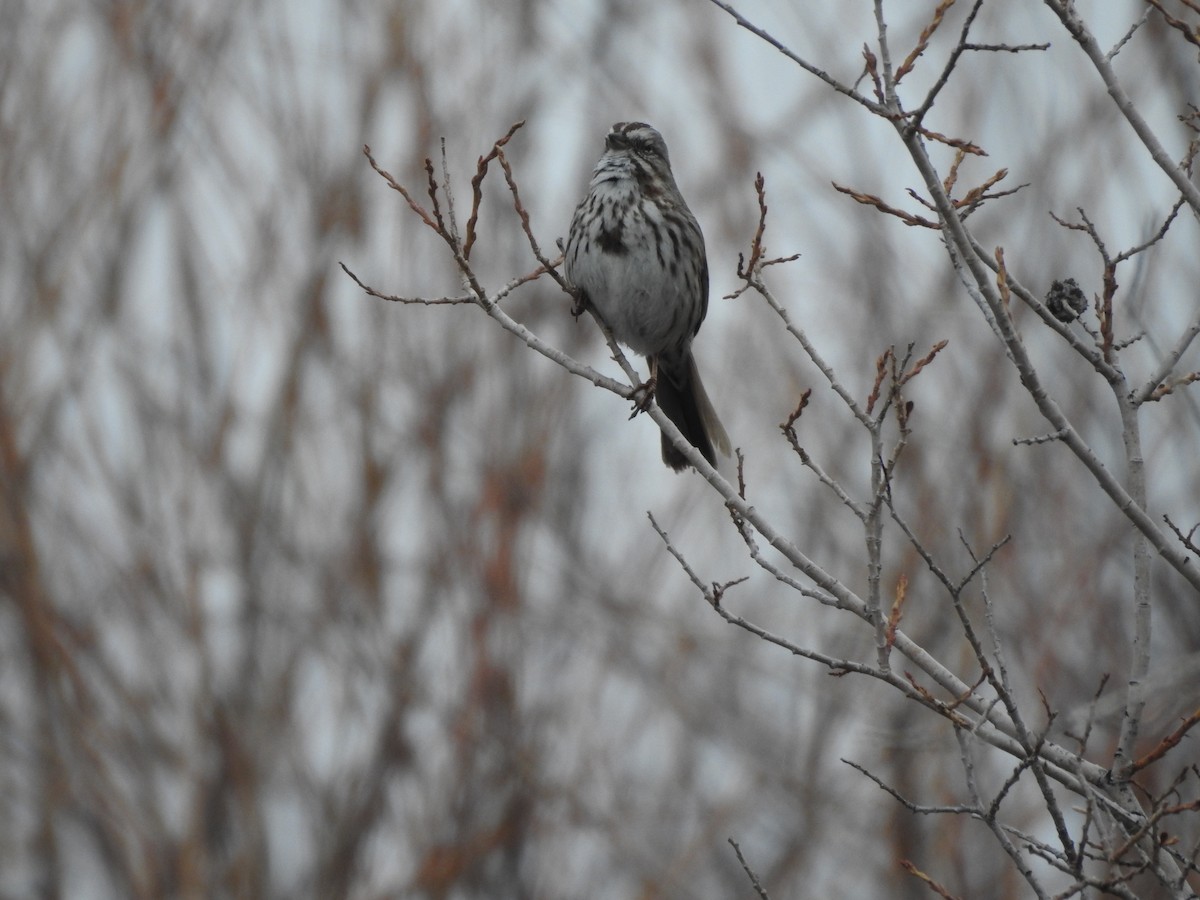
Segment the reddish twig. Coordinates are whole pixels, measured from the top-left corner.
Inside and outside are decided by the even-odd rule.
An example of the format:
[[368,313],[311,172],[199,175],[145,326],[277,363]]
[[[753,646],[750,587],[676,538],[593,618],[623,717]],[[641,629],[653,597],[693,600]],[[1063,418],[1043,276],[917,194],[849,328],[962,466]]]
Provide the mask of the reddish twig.
[[888,619],[886,631],[886,645],[889,650],[894,646],[896,631],[902,619],[903,607],[907,597],[907,590],[908,582],[907,575],[901,573],[898,578],[894,597]]
[[988,190],[997,184],[1006,177],[1008,173],[1008,169],[1000,169],[992,176],[984,182],[976,187],[968,191],[966,195],[955,203],[956,206],[969,206],[977,203],[988,195]]
[[916,60],[926,51],[930,39],[942,23],[945,13],[957,0],[943,0],[936,8],[930,21],[922,31],[915,46],[896,71],[894,80],[897,85],[907,73],[913,70]]
[[438,233],[443,234],[439,226],[430,215],[409,193],[389,172],[381,168],[373,156],[369,146],[364,144],[363,151],[374,171],[382,177],[390,188],[400,193],[414,212],[419,216],[426,225]]
[[1183,376],[1161,383],[1145,398],[1149,401],[1158,401],[1171,393],[1177,388],[1182,387],[1200,381],[1200,372],[1194,371]]
[[529,214],[522,202],[517,183],[506,157],[497,144],[496,155],[504,173],[509,190],[513,198],[515,211],[517,212],[524,233],[535,257],[541,264],[544,270],[565,290],[572,292],[565,279],[557,272],[557,267],[562,261],[561,255],[553,261],[548,259],[544,254],[532,231]]
[[934,893],[946,900],[960,900],[956,896],[951,893],[930,876],[919,869],[910,861],[906,859],[899,862],[906,872],[925,883]]
[[1162,758],[1172,749],[1179,744],[1190,729],[1200,722],[1200,709],[1197,709],[1185,719],[1175,731],[1163,738],[1157,746],[1148,753],[1133,763],[1130,769],[1130,775],[1148,766]]
[[[967,154],[963,150],[959,149],[956,153],[947,175],[943,182],[943,191],[947,197],[952,197],[958,178],[959,169]],[[929,208],[933,208],[931,204]]]
[[940,230],[942,226],[938,223],[891,206],[877,196],[858,191],[832,182],[833,187],[839,192],[847,195],[862,204],[872,206],[884,213],[898,218],[907,225],[928,228],[934,230]]
[[874,54],[865,43],[862,52],[864,59],[864,74],[871,80],[876,98],[881,105],[885,103],[885,98],[881,80],[878,71],[877,59]]
[[[966,195],[960,198],[953,198],[952,193],[957,184],[960,166],[966,155],[965,151],[959,149],[943,184],[943,191],[955,209],[965,209],[964,215],[968,214],[987,200],[1011,196],[1029,185],[1025,183],[1008,190],[993,192],[989,190],[1009,174],[1006,169],[1000,170],[985,182],[969,190]],[[906,191],[913,199],[931,211],[936,211],[936,207],[933,203],[917,194],[915,190],[910,188]]]
[[936,81],[929,91],[921,105],[911,116],[909,127],[915,130],[920,128],[925,117],[933,105],[938,95],[948,82],[959,60],[967,47],[967,40],[970,30],[982,4],[983,0],[976,0],[966,16],[960,34],[959,39],[948,60]]
[[[1181,33],[1188,42],[1200,48],[1200,27],[1189,26],[1186,22],[1175,18],[1166,11],[1161,0],[1145,0],[1158,11],[1169,26]],[[1200,12],[1196,5],[1184,0],[1182,1],[1194,11]]]
[[750,246],[749,260],[739,252],[736,275],[746,283],[730,294],[725,295],[724,299],[735,299],[755,284],[755,279],[765,267],[793,261],[799,258],[799,253],[784,257],[763,259],[765,248],[763,241],[768,206],[765,197],[765,179],[761,172],[757,172],[755,182],[755,187],[759,212],[758,224]]
[[899,383],[902,385],[913,379],[918,374],[948,345],[948,340],[942,339],[935,344],[931,349],[923,358],[919,360],[906,372],[900,376]]
[[444,237],[452,234],[446,226],[441,210],[437,193],[438,187],[435,172],[431,158],[425,158],[424,163],[428,186],[427,191],[431,201],[434,216],[436,220],[436,231]]
[[962,151],[971,155],[984,156],[989,155],[980,146],[964,139],[951,137],[931,130],[921,126],[916,126],[917,132],[928,139]]
[[476,228],[482,196],[482,183],[486,175],[489,163],[499,155],[500,150],[525,123],[525,120],[520,120],[512,125],[506,134],[494,143],[491,149],[486,155],[479,158],[476,172],[471,181],[472,193],[472,204],[471,213],[468,219],[462,255],[464,259],[468,259],[476,238]]
[[882,384],[888,371],[888,362],[894,362],[894,349],[889,347],[886,351],[877,358],[876,366],[877,370],[875,380],[867,401],[866,411],[869,416],[873,412],[873,408],[879,397]]
[[759,216],[757,228],[751,242],[749,260],[743,269],[741,257],[739,256],[738,276],[748,279],[761,259],[763,249],[762,242],[765,231],[765,223],[768,208],[765,199],[765,179],[761,172],[757,172],[754,184],[759,208]]
[[812,392],[810,387],[803,392],[798,404],[794,410],[780,427],[795,451],[802,454],[795,428],[795,424],[800,417],[807,405]]

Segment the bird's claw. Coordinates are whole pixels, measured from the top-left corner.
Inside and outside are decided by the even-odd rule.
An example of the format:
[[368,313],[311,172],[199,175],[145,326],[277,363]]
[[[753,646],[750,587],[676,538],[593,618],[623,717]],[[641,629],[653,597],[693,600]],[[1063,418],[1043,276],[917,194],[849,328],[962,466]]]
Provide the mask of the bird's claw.
[[651,403],[654,398],[657,384],[657,376],[652,374],[649,379],[635,387],[632,394],[634,406],[629,418],[633,419],[639,414],[648,411]]
[[571,285],[570,293],[573,299],[571,310],[571,314],[576,320],[588,311],[590,304],[587,296],[585,292]]

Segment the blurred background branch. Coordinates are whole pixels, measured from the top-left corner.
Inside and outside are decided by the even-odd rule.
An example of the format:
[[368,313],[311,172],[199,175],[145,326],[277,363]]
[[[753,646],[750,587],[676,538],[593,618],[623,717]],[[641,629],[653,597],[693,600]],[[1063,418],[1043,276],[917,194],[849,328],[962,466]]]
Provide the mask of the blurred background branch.
[[[801,258],[768,271],[772,296],[864,409],[885,349],[950,342],[904,391],[910,435],[888,491],[919,545],[885,521],[877,566],[882,604],[905,579],[901,633],[974,683],[978,669],[958,613],[919,548],[954,575],[973,570],[970,548],[1011,540],[986,567],[991,633],[1003,644],[1010,691],[1033,736],[1111,762],[1127,705],[1116,687],[1131,670],[1131,527],[1062,443],[1012,444],[1048,430],[972,298],[996,273],[965,290],[936,237],[838,193],[832,182],[929,220],[931,193],[872,106],[829,90],[869,75],[861,47],[875,47],[875,78],[887,77],[870,4],[821,11],[748,0],[737,12],[820,71],[807,73],[708,2],[363,3],[11,2],[0,40],[0,895],[18,897],[751,896],[732,836],[768,896],[928,896],[928,884],[900,873],[901,860],[961,897],[1027,897],[1031,884],[995,832],[1055,841],[1042,789],[1006,755],[954,740],[955,725],[875,679],[831,676],[715,616],[644,520],[647,507],[703,579],[742,583],[721,601],[730,614],[831,659],[875,665],[877,636],[753,564],[724,504],[698,477],[663,472],[651,418],[628,420],[628,402],[563,373],[466,306],[399,306],[370,299],[336,267],[339,260],[377,289],[410,297],[461,297],[460,268],[359,155],[365,143],[400,184],[421,185],[445,135],[446,170],[465,187],[485,149],[517,119],[528,123],[502,151],[540,247],[562,236],[611,122],[644,118],[665,132],[681,188],[705,229],[713,284],[710,316],[697,346],[713,398],[744,457],[739,474],[757,510],[856,596],[870,593],[860,520],[777,431],[811,388],[795,441],[845,497],[873,498],[871,445],[818,366],[755,293],[721,301],[739,286],[737,256],[759,223],[756,172],[770,185],[770,241]],[[1084,12],[1107,65],[1164,153],[1143,142],[1058,3],[883,6],[893,60],[913,59],[896,91],[914,99],[931,165],[985,191],[1000,167],[1028,189],[970,206],[970,234],[1034,300],[1070,276],[1090,302],[1079,322],[1056,329],[1012,286],[1006,321],[1082,441],[1119,480],[1127,457],[1111,388],[1072,346],[1091,346],[1107,284],[1093,244],[1046,214],[1082,207],[1111,248],[1150,241],[1187,188],[1163,170],[1193,153],[1196,57],[1183,32],[1158,10],[1131,0]],[[1200,610],[1187,577],[1152,556],[1143,583],[1155,616],[1133,762],[1154,758],[1133,784],[1159,842],[1185,857],[1197,846],[1194,720]],[[1196,369],[1197,222],[1186,206],[1162,238],[1123,266],[1108,325],[1131,386],[1168,384]],[[504,177],[482,181],[470,265],[512,318],[601,376],[615,372],[602,336],[550,279],[513,283],[536,265]],[[1150,517],[1187,533],[1198,519],[1197,391],[1183,382],[1162,399],[1136,393]],[[1159,897],[1149,873],[1091,861],[1091,889]],[[992,819],[916,815],[839,759],[844,756],[918,806],[1001,805]],[[1071,885],[1060,844],[1025,862],[1042,883]],[[1095,802],[1061,804],[1067,830],[1096,839]],[[973,42],[1038,52],[958,52],[968,14]],[[1189,4],[1162,2],[1172,19],[1197,24]],[[968,592],[962,608],[978,625],[983,596]]]

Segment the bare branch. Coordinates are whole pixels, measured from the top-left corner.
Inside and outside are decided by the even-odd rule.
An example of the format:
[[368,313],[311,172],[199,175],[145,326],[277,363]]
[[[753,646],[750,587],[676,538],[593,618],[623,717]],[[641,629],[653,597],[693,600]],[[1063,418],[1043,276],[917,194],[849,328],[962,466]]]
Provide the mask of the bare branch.
[[933,230],[940,230],[940,225],[935,222],[894,207],[888,204],[877,196],[858,191],[832,182],[832,186],[839,192],[848,195],[861,204],[872,206],[884,213],[898,218],[907,225],[923,227]]
[[339,261],[339,265],[346,274],[363,290],[369,295],[383,300],[405,304],[424,305],[441,305],[472,304],[476,302],[474,297],[469,295],[457,297],[427,298],[419,297],[404,297],[383,293],[366,284],[351,270],[343,262]]
[[542,270],[550,274],[563,290],[570,293],[572,289],[557,269],[562,260],[561,254],[556,260],[552,261],[545,256],[532,232],[529,215],[522,202],[517,183],[505,155],[498,145],[495,149],[496,157],[500,163],[510,192],[513,198],[514,206],[520,220],[523,231],[535,257],[541,264]]
[[831,367],[826,362],[802,329],[794,323],[790,315],[767,286],[760,276],[753,280],[754,289],[767,303],[784,324],[787,331],[797,340],[808,357],[822,373],[831,387],[855,417],[863,424],[870,428],[870,417],[860,407],[849,391],[837,378]]
[[978,785],[970,742],[971,735],[960,729],[955,731],[955,737],[959,747],[959,754],[970,798],[979,810],[978,817],[991,831],[1002,848],[1012,861],[1040,900],[1044,900],[1046,895],[1025,858],[1012,843],[1011,836],[1015,835],[1024,843],[1028,843],[1027,836],[1018,834],[1015,829],[1003,827],[997,820],[996,815],[998,807],[997,803],[991,803],[987,811],[983,811],[984,801]]
[[916,61],[926,51],[930,39],[940,26],[948,9],[954,4],[955,0],[941,0],[933,13],[931,20],[922,30],[914,47],[906,58],[896,70],[894,82],[898,84],[908,72],[914,68]]
[[[906,136],[906,143],[931,195],[936,202],[949,243],[957,247],[953,258],[960,259],[970,272],[974,288],[990,312],[994,326],[1001,337],[1024,385],[1043,416],[1063,436],[1062,440],[1085,466],[1123,514],[1144,534],[1158,553],[1193,586],[1200,590],[1200,568],[1187,566],[1185,560],[1144,510],[1103,464],[1071,424],[1057,403],[1047,393],[1024,345],[1004,310],[998,293],[985,272],[983,261],[988,255],[974,253],[974,243],[943,192],[936,171],[919,143],[911,136]],[[1110,367],[1099,371],[1109,372],[1119,382],[1124,381],[1119,372]]]
[[1200,557],[1200,546],[1193,542],[1192,537],[1200,525],[1195,525],[1190,529],[1186,535],[1174,524],[1168,516],[1164,514],[1163,518],[1166,523],[1171,529],[1182,544],[1191,552]]
[[744,17],[730,4],[721,0],[710,0],[713,4],[728,13],[738,25],[755,35],[806,71],[818,78],[832,89],[852,99],[876,114],[884,114],[884,109],[878,104],[838,81],[823,70],[806,61],[788,48],[771,34],[756,26]]
[[759,215],[758,224],[751,241],[751,245],[749,261],[743,266],[740,253],[737,270],[738,276],[750,283],[752,274],[756,272],[763,252],[762,242],[765,231],[767,208],[765,193],[765,180],[761,172],[757,172],[754,184],[758,203]]
[[902,572],[897,581],[894,598],[887,622],[887,648],[890,650],[894,643],[896,631],[903,616],[903,608],[907,595],[908,578]]
[[877,776],[861,765],[849,759],[841,758],[841,762],[849,766],[862,774],[911,812],[922,815],[942,814],[965,815],[978,818],[981,813],[980,808],[963,805],[931,805],[919,804],[905,797]]
[[1117,107],[1139,138],[1156,164],[1170,178],[1195,214],[1200,216],[1200,190],[1180,167],[1173,162],[1153,131],[1122,86],[1111,65],[1111,58],[1101,50],[1094,36],[1083,21],[1071,0],[1043,0],[1058,17],[1092,63]]
[[1158,385],[1146,398],[1146,400],[1155,402],[1170,394],[1177,388],[1186,386],[1200,381],[1200,371],[1196,371],[1164,382]]
[[1144,25],[1149,18],[1152,10],[1148,9],[1144,11],[1141,17],[1133,22],[1130,27],[1122,37],[1105,55],[1105,60],[1110,61],[1115,57],[1132,38],[1137,31]]
[[900,386],[906,384],[918,375],[927,366],[931,363],[941,350],[948,346],[949,340],[943,339],[935,343],[928,353],[900,375],[899,380]]
[[959,900],[956,895],[951,893],[934,879],[916,867],[911,861],[905,859],[900,861],[901,866],[910,874],[926,884],[935,894],[947,900]]
[[1160,14],[1168,25],[1180,33],[1186,41],[1200,48],[1200,27],[1190,26],[1185,22],[1170,15],[1166,10],[1160,0],[1146,0],[1146,2],[1155,8]]
[[1162,739],[1156,747],[1135,762],[1130,769],[1131,774],[1144,769],[1164,756],[1172,749],[1179,744],[1186,735],[1200,720],[1200,708],[1187,716],[1175,731]]
[[1027,445],[1036,445],[1064,440],[1065,432],[1061,431],[1049,433],[1028,438],[1013,438],[1012,442],[1014,446]]
[[739,862],[761,900],[769,900],[768,895],[761,885],[757,876],[750,868],[743,854],[739,845],[731,837],[727,840],[734,850]]
[[988,52],[996,52],[1019,53],[1031,51],[1047,51],[1051,46],[1050,42],[1040,43],[1012,45],[1006,44],[988,44],[968,43],[963,46],[965,50]]
[[[513,124],[503,137],[497,140],[487,154],[479,158],[475,175],[471,178],[472,198],[471,212],[466,227],[466,236],[462,254],[464,259],[468,259],[476,239],[476,230],[482,197],[482,184],[491,161],[499,156],[501,149],[526,122],[522,119]],[[510,179],[510,189],[512,184]]]
[[940,93],[944,89],[960,58],[967,47],[967,37],[984,0],[975,0],[963,24],[958,41],[948,60],[934,84],[930,89],[920,107],[912,114],[911,127],[919,128]]

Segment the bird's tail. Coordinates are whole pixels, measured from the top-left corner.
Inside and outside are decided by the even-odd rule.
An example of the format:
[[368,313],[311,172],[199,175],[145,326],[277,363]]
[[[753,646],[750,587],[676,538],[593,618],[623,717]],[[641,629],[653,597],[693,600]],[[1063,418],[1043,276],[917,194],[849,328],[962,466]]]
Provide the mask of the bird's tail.
[[[689,350],[684,359],[673,365],[665,365],[663,359],[659,359],[655,397],[666,416],[677,426],[689,443],[696,447],[711,465],[717,465],[714,447],[729,457],[731,450],[730,440],[714,409],[701,381],[693,354]],[[664,434],[662,438],[662,454],[664,463],[677,472],[682,470],[689,464],[684,456]]]

